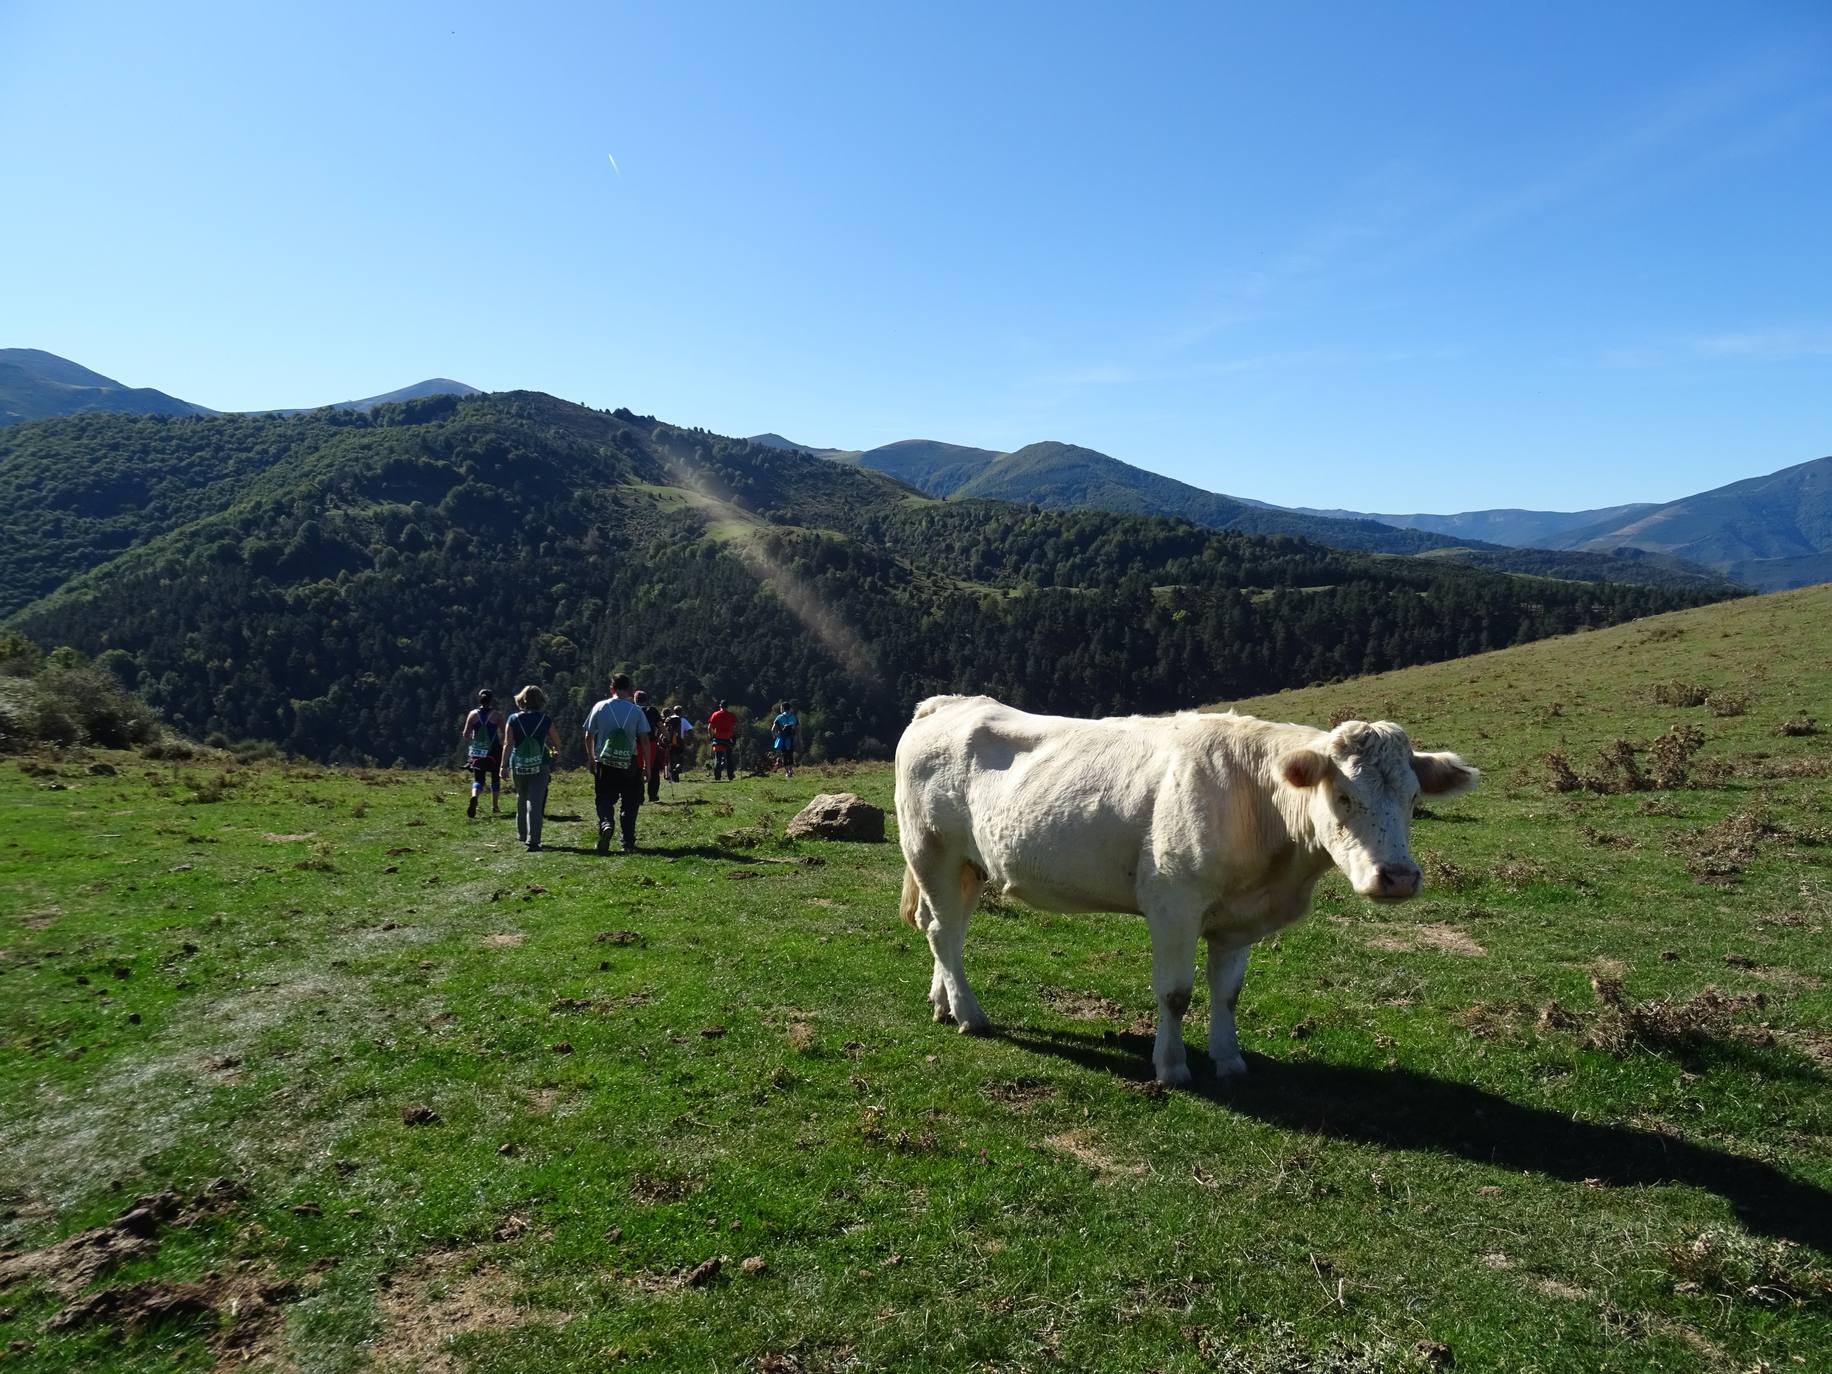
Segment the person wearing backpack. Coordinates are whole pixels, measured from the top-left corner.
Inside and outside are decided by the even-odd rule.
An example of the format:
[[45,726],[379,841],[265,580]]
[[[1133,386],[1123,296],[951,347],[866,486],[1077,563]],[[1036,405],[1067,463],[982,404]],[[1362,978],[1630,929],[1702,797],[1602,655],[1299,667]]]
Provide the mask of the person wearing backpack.
[[643,711],[649,723],[653,746],[650,765],[646,770],[648,799],[653,802],[659,800],[664,758],[662,745],[664,726],[664,717],[661,711],[649,703],[646,691],[638,690],[634,695],[634,701]]
[[620,821],[623,853],[633,853],[636,847],[636,820],[644,789],[644,778],[653,757],[653,733],[644,711],[631,698],[634,686],[628,674],[618,673],[611,678],[609,696],[592,707],[583,726],[586,755],[592,761],[598,830],[597,853],[608,854],[613,829]]
[[726,781],[734,780],[734,749],[737,724],[737,717],[727,709],[725,700],[719,699],[717,708],[710,716],[707,723],[710,734],[713,754],[713,780],[719,781],[722,769]]
[[783,702],[782,710],[773,720],[773,746],[780,764],[784,767],[786,776],[792,778],[795,761],[796,742],[799,723],[793,700]]
[[668,775],[670,782],[679,781],[687,750],[689,735],[692,729],[690,721],[680,706],[676,705],[667,711],[663,737],[665,741]]
[[505,727],[502,768],[512,774],[516,793],[517,834],[529,852],[540,852],[545,802],[550,784],[552,751],[556,754],[561,745],[554,724],[545,710],[546,696],[538,685],[530,684],[515,696],[517,712],[509,716]]
[[481,689],[476,696],[476,707],[468,713],[461,728],[461,737],[467,752],[466,767],[471,776],[471,788],[467,816],[475,819],[482,788],[487,780],[490,788],[493,815],[500,813],[501,770],[499,745],[502,717],[495,709],[493,694],[489,689]]

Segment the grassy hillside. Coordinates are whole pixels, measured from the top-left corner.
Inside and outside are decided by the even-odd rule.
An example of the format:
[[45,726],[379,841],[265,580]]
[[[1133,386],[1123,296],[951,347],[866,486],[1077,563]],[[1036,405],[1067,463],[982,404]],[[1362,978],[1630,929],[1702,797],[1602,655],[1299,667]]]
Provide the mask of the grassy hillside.
[[[1832,671],[1819,647],[1832,589],[1720,605],[1462,661],[1246,703],[1281,719],[1388,714],[1486,768],[1485,787],[1414,824],[1428,892],[1404,908],[1373,908],[1329,878],[1312,919],[1255,950],[1241,1005],[1248,1082],[1162,1095],[1147,1083],[1151,1005],[1144,931],[1137,918],[1051,916],[994,901],[976,918],[966,957],[998,1033],[967,1040],[927,1022],[927,951],[896,918],[896,847],[784,841],[783,823],[812,792],[846,788],[888,804],[888,769],[680,784],[641,817],[645,852],[627,860],[588,853],[584,776],[559,779],[543,855],[516,848],[506,821],[467,822],[452,774],[246,767],[70,753],[8,764],[0,879],[13,895],[0,946],[0,1336],[21,1371],[208,1369],[249,1357],[299,1369],[1212,1370],[1708,1371],[1799,1367],[1832,1346],[1832,895],[1827,734],[1778,734],[1791,719],[1832,720]],[[1686,784],[1644,792],[1548,792],[1545,754],[1561,749],[1581,775],[1619,738],[1638,746],[1678,725],[1704,733]],[[57,1243],[131,1213],[103,1248]]]

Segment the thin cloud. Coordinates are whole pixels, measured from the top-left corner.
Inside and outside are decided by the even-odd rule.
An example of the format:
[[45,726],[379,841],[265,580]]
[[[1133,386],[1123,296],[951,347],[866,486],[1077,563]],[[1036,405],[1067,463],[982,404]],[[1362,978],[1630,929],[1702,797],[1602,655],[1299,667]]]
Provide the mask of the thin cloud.
[[1832,327],[1775,327],[1732,330],[1673,337],[1656,341],[1615,346],[1602,350],[1596,362],[1609,369],[1639,369],[1691,365],[1703,362],[1742,363],[1791,362],[1832,356]]
[[1695,355],[1710,358],[1786,361],[1815,357],[1832,356],[1832,330],[1770,329],[1705,335],[1690,340],[1690,349]]

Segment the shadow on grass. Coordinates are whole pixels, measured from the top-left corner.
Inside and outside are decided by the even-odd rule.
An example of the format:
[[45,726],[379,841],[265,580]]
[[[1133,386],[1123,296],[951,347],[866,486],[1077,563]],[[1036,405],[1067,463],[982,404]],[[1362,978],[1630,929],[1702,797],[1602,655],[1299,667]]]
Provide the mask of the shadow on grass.
[[[1610,1187],[1677,1185],[1701,1188],[1724,1199],[1750,1231],[1800,1243],[1832,1256],[1832,1193],[1763,1162],[1678,1138],[1631,1127],[1589,1123],[1518,1103],[1485,1089],[1404,1069],[1378,1069],[1311,1061],[1282,1061],[1248,1053],[1249,1072],[1242,1080],[1217,1080],[1201,1055],[1191,1053],[1192,1066],[1201,1074],[1188,1091],[1221,1109],[1290,1130],[1389,1149],[1455,1154],[1472,1161]],[[1150,1079],[1151,1038],[1131,1035],[1107,1037],[1067,1031],[1023,1029],[992,1032],[1017,1046],[1135,1081]]]
[[596,858],[686,858],[691,857],[736,864],[757,864],[765,861],[747,854],[744,850],[727,849],[711,845],[654,845],[643,843],[639,837],[637,850],[634,854],[625,855],[621,852],[619,842],[614,839],[608,854],[599,857],[594,837],[593,843],[584,845],[557,844],[543,841],[542,852],[584,855]]

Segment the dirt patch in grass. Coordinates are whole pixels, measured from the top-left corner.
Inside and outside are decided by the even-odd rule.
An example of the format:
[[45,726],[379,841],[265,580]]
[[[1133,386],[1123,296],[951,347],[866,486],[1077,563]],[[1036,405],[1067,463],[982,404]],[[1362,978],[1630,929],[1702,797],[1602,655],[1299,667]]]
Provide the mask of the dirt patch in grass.
[[532,1312],[515,1304],[512,1284],[502,1272],[471,1251],[456,1250],[433,1254],[393,1277],[379,1299],[383,1325],[374,1342],[372,1368],[404,1374],[461,1374],[470,1364],[457,1358],[451,1348],[455,1339],[474,1334],[505,1331],[526,1325],[555,1326],[564,1322],[558,1315]]
[[1045,1080],[1029,1077],[1020,1077],[987,1084],[984,1090],[990,1100],[1012,1106],[1021,1110],[1055,1095],[1055,1088]]
[[483,936],[482,943],[487,947],[514,947],[523,944],[527,938],[524,932],[495,932]]
[[47,1333],[100,1324],[134,1330],[173,1320],[206,1319],[220,1328],[210,1343],[227,1367],[236,1368],[271,1356],[270,1346],[280,1331],[286,1306],[300,1296],[299,1284],[274,1279],[266,1270],[251,1267],[224,1272],[212,1271],[193,1281],[154,1279],[105,1288],[86,1295],[65,1307],[46,1324]]
[[110,1223],[75,1234],[39,1250],[0,1253],[0,1290],[21,1283],[39,1283],[64,1296],[72,1297],[109,1269],[127,1261],[145,1258],[157,1250],[163,1230],[181,1227],[226,1210],[243,1195],[239,1186],[229,1179],[217,1179],[191,1199],[174,1190],[141,1197]]
[[1123,1006],[1112,999],[1090,993],[1076,992],[1046,985],[1038,988],[1038,994],[1043,1003],[1059,1014],[1077,1020],[1124,1020],[1128,1014]]
[[271,843],[292,843],[308,841],[318,838],[316,832],[311,832],[288,834],[266,832],[262,835],[264,840]]
[[1781,1033],[1782,1039],[1825,1068],[1832,1069],[1832,1033],[1813,1030],[1794,1030]]
[[1413,925],[1393,923],[1378,923],[1365,938],[1370,947],[1391,952],[1411,953],[1429,949],[1452,954],[1483,958],[1489,952],[1470,935],[1454,926],[1441,923],[1428,923]]
[[1146,1166],[1143,1162],[1119,1160],[1104,1146],[1092,1130],[1079,1128],[1048,1137],[1043,1142],[1045,1147],[1061,1155],[1074,1160],[1100,1175],[1128,1178],[1143,1176],[1146,1172]]

